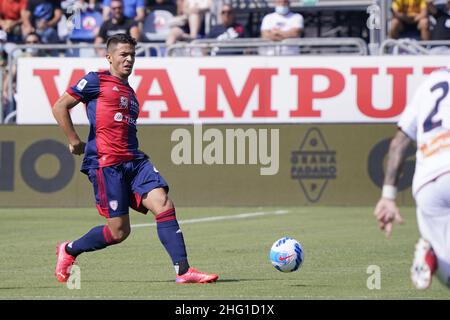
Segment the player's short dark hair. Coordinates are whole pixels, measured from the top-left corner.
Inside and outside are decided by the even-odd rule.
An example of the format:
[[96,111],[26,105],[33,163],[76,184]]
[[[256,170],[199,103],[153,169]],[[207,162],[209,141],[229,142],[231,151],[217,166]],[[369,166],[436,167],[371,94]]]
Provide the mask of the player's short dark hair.
[[107,39],[106,46],[108,51],[110,51],[110,49],[112,46],[116,46],[117,44],[122,43],[128,44],[134,47],[136,47],[137,43],[135,39],[129,35],[124,33],[120,33],[112,36]]

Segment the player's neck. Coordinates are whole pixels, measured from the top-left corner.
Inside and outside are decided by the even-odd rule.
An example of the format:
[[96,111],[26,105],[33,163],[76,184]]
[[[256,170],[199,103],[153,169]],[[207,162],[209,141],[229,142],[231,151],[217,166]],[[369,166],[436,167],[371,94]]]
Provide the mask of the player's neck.
[[123,76],[111,69],[109,70],[111,71],[109,71],[111,75],[115,77],[120,79],[122,82],[127,83],[128,83],[128,76]]

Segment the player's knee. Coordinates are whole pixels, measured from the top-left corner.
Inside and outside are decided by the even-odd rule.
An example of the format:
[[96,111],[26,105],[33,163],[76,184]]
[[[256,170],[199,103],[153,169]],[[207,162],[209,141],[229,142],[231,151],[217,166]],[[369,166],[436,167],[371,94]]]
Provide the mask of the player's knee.
[[142,202],[144,206],[148,209],[154,214],[156,215],[160,213],[174,208],[174,205],[172,201],[168,196],[167,192],[163,188],[159,188],[154,190],[147,194],[143,196],[143,200]]
[[167,193],[161,193],[154,203],[155,206],[154,211],[157,212],[161,212],[169,210],[175,207],[171,199],[169,198]]
[[120,243],[124,241],[130,234],[131,233],[131,229],[129,228],[120,228],[122,229],[111,230],[112,239],[114,243]]

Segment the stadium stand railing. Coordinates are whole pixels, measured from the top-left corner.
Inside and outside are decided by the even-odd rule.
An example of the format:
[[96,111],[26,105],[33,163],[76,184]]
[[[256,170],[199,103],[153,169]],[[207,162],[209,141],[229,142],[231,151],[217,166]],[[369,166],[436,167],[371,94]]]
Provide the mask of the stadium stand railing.
[[380,46],[379,51],[379,55],[450,55],[450,40],[419,41],[419,40],[408,38],[403,38],[401,39],[388,39],[383,42]]
[[[238,39],[227,41],[221,41],[205,39],[196,40],[190,43],[178,43],[167,48],[167,56],[171,57],[178,56],[215,56],[238,55],[249,55],[272,56],[312,54],[329,55],[343,54],[350,55],[368,55],[368,50],[366,42],[360,38],[308,38],[288,39],[278,42],[267,41],[260,38],[247,38],[245,39]],[[290,48],[295,49],[295,54],[284,54],[285,48]]]
[[[365,9],[369,5],[373,4],[373,0],[316,0],[313,6],[309,1],[299,0],[291,0],[291,8],[306,8],[315,7],[319,8],[328,7],[344,7],[358,9],[360,8]],[[220,7],[224,2],[231,3],[232,6],[237,9],[252,9],[273,8],[275,0],[216,0],[217,5]]]
[[4,119],[3,123],[5,124],[9,124],[14,122],[11,120],[15,119],[17,112],[15,109],[14,111],[13,111],[9,113],[8,114]]

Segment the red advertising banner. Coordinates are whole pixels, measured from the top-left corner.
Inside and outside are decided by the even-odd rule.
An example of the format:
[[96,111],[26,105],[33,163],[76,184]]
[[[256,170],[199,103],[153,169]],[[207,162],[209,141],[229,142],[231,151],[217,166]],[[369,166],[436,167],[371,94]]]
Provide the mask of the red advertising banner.
[[[418,85],[430,72],[447,64],[447,58],[439,56],[426,56],[332,57],[301,57],[233,57],[211,58],[138,58],[129,83],[136,92],[141,108],[139,123],[155,124],[232,123],[386,123],[395,122],[403,111]],[[97,58],[88,59],[78,58],[21,58],[18,65],[17,120],[18,124],[55,124],[50,108],[69,86],[74,85],[88,72],[108,69],[107,59]],[[84,107],[78,105],[71,113],[75,124],[88,124]]]

